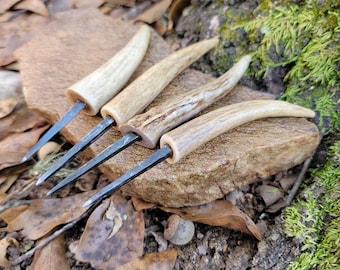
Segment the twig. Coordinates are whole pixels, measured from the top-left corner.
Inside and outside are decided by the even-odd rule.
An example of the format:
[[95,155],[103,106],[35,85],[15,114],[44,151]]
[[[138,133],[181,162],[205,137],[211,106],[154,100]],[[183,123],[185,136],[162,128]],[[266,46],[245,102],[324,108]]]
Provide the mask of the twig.
[[[286,199],[286,206],[289,206],[292,202],[296,194],[304,179],[306,173],[314,156],[316,152],[316,150],[313,155],[305,161],[301,170],[294,185]],[[319,142],[320,143],[327,129],[323,128],[320,133],[320,137]]]
[[36,251],[44,247],[57,237],[66,231],[71,228],[82,219],[92,212],[92,210],[98,205],[94,205],[88,209],[79,217],[71,222],[68,223],[58,230],[57,230],[49,236],[42,240],[40,243],[30,250],[23,255],[11,261],[11,266],[15,266],[19,264],[33,256]]
[[5,200],[1,202],[0,213],[0,214],[12,207],[15,207],[20,205],[29,203],[31,201],[27,200],[17,201],[14,200],[19,200],[29,195],[30,192],[36,187],[35,182],[36,179],[31,179],[24,188],[17,192],[14,192],[9,195]]

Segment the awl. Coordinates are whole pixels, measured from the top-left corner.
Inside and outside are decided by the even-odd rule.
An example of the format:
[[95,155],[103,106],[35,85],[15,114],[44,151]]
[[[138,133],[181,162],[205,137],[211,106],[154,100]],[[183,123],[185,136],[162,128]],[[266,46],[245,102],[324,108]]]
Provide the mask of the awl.
[[227,72],[218,78],[196,89],[175,97],[174,99],[168,101],[166,105],[162,104],[152,108],[145,113],[136,116],[131,119],[125,124],[119,127],[120,131],[125,135],[120,139],[104,150],[60,182],[49,191],[48,195],[60,189],[66,185],[74,181],[79,177],[87,172],[94,167],[101,164],[130,145],[135,142],[148,148],[155,148],[161,136],[168,131],[191,118],[217,100],[228,94],[238,82],[248,67],[251,59],[249,55],[242,58]]
[[219,135],[248,122],[263,118],[276,117],[301,117],[312,118],[316,114],[311,110],[282,101],[270,100],[254,100],[230,105],[216,110],[196,118],[170,131],[162,136],[160,140],[160,149],[128,171],[123,175],[91,197],[83,206],[87,207],[105,198],[111,194],[116,190],[154,166],[165,160],[171,164],[178,162],[182,158],[187,155],[192,151]]
[[28,152],[23,158],[22,162],[26,161],[36,153],[38,149],[51,139],[55,135],[78,114],[83,110],[86,113],[90,115],[96,115],[104,104],[106,103],[122,89],[141,62],[148,48],[151,34],[150,28],[143,24],[127,45],[116,54],[107,62],[91,73],[80,81],[64,91],[66,95],[75,105],[47,131],[40,139]]
[[203,55],[218,44],[218,38],[213,38],[199,42],[177,51],[168,56],[150,68],[130,84],[113,99],[102,107],[101,114],[104,119],[76,144],[44,174],[37,180],[37,185],[42,183],[56,171],[83,149],[89,145],[102,135],[109,127],[115,124],[118,126],[122,125],[134,116],[144,110],[151,102],[177,75]]

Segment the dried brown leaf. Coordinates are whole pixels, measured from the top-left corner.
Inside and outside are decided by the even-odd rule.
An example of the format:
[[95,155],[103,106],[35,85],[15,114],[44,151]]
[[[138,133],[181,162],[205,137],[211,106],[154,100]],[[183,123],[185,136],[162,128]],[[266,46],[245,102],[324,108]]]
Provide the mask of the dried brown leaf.
[[21,83],[20,74],[17,72],[4,70],[0,70],[0,100],[3,100],[12,98],[16,98],[20,97],[21,93]]
[[[2,191],[0,191],[0,202],[1,202],[6,199],[8,195],[4,192]],[[8,177],[4,177],[6,181],[7,178]]]
[[168,19],[169,17],[168,26],[168,30],[172,30],[174,26],[180,17],[184,8],[185,8],[190,5],[190,0],[175,0],[171,6],[168,13]]
[[22,229],[22,234],[30,239],[35,240],[45,235],[58,225],[68,223],[82,215],[87,209],[82,206],[87,199],[94,194],[95,191],[91,191],[60,199],[40,199],[32,200],[28,208],[15,219],[10,222],[7,227],[8,231],[14,231]]
[[43,1],[39,0],[26,0],[22,1],[13,7],[15,8],[13,9],[20,9],[27,10],[40,15],[47,17],[49,16],[49,13],[47,8]]
[[9,98],[11,99],[1,100],[0,101],[0,118],[3,118],[7,116],[11,113],[12,113],[14,109],[18,103],[18,99],[14,98]]
[[137,17],[134,21],[142,21],[150,24],[155,22],[159,20],[169,7],[172,1],[173,0],[163,0],[161,1],[156,3],[149,8]]
[[[28,208],[28,205],[19,205],[21,206],[14,207],[7,210],[0,214],[0,218],[7,224],[8,224],[13,220],[15,219],[23,212]],[[5,196],[4,200],[6,198]],[[1,202],[1,198],[0,200]]]
[[[95,209],[88,220],[84,231],[78,244],[75,249],[75,258],[80,261],[85,262],[90,262],[93,267],[97,269],[115,269],[119,266],[128,262],[142,255],[143,250],[144,230],[144,220],[142,212],[137,212],[133,209],[131,201],[127,201],[124,197],[119,194],[114,194]],[[119,215],[122,220],[122,225],[114,235],[110,237],[115,225],[112,216],[112,206],[110,211],[109,209],[110,201],[113,201],[115,211],[115,215]]]
[[57,270],[61,269],[66,270],[70,269],[66,254],[64,235],[60,235],[43,248],[37,251],[34,256],[32,264],[30,265],[30,269],[33,270],[49,269],[50,270]]
[[18,178],[18,175],[12,175],[8,176],[5,182],[1,185],[0,190],[4,192],[7,192],[8,190]]
[[21,163],[21,159],[26,153],[37,141],[42,133],[46,130],[48,126],[45,126],[28,132],[18,133],[7,136],[4,140],[0,141],[0,171],[4,168],[9,167]]
[[177,250],[175,249],[169,249],[162,252],[155,253],[151,253],[146,255],[141,258],[138,258],[117,268],[117,270],[128,270],[132,269],[147,270],[166,270],[173,269],[174,266],[176,261],[177,254]]
[[198,222],[213,226],[220,226],[225,227],[247,233],[254,236],[261,241],[262,236],[260,231],[253,221],[244,213],[230,202],[226,200],[216,200],[216,201],[198,206],[178,208],[173,208],[159,207],[163,210],[169,212],[174,213],[180,216],[185,219],[191,220],[194,222]]
[[108,4],[115,6],[122,6],[131,7],[135,6],[136,2],[136,0],[107,0]]
[[49,21],[49,19],[45,17],[35,14],[20,14],[20,15],[6,22],[0,24],[0,33],[3,33],[0,37],[0,66],[4,66],[9,64],[15,61],[16,59],[13,54],[15,50],[29,40],[40,27]]
[[154,203],[145,202],[145,201],[141,199],[136,197],[132,197],[132,200],[131,198],[134,208],[137,210],[135,211],[139,211],[155,208],[156,206],[156,204]]
[[73,0],[73,6],[77,8],[97,8],[106,2],[106,0]]
[[5,12],[18,2],[21,0],[1,0],[0,3],[0,14],[4,13]]
[[18,241],[15,239],[10,237],[6,237],[0,240],[0,266],[6,267],[10,267],[11,265],[11,264],[7,259],[6,257],[7,249],[10,246],[14,246],[18,247],[19,245]]
[[31,110],[26,106],[22,106],[19,110],[15,112],[15,119],[14,121],[9,128],[10,132],[17,133],[41,127],[47,124],[47,122],[45,118],[44,118],[36,112],[32,110]]

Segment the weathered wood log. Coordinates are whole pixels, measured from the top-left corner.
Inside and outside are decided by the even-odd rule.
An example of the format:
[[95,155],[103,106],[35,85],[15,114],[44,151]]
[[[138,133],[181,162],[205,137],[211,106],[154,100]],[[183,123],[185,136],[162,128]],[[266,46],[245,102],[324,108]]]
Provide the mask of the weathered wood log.
[[[234,189],[253,182],[260,177],[265,177],[290,168],[301,163],[313,153],[318,144],[319,135],[317,127],[307,120],[295,118],[274,118],[251,122],[219,136],[195,151],[176,164],[161,163],[122,188],[128,193],[164,206],[177,207],[200,204],[218,199]],[[64,94],[65,89],[84,77],[98,67],[125,45],[137,29],[129,24],[106,17],[94,10],[78,10],[65,13],[47,26],[34,38],[17,52],[23,81],[25,98],[29,107],[42,113],[52,124],[72,106]],[[133,145],[105,163],[100,168],[112,181],[154,151],[141,146]],[[178,76],[149,107],[166,102],[169,98],[197,87],[212,79],[212,77],[197,71],[188,69]],[[150,47],[142,63],[133,76],[132,80],[144,72],[152,65],[171,53],[171,49],[156,33],[152,33]],[[100,121],[101,117],[91,117],[81,114],[62,130],[63,136],[72,143],[75,143]],[[272,99],[270,95],[252,90],[238,85],[228,96],[206,109],[203,113],[225,105],[253,99]],[[121,136],[119,132],[113,128],[84,152],[83,157],[87,160],[97,154]]]

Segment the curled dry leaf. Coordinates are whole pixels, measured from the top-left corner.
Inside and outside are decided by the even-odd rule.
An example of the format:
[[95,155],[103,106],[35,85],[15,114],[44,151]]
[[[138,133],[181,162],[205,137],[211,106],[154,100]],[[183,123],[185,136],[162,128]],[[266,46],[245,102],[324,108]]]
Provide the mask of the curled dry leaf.
[[0,2],[0,14],[4,13],[5,12],[18,2],[21,0],[3,0],[1,1]]
[[11,264],[7,259],[6,257],[7,249],[10,246],[14,246],[18,247],[19,245],[18,241],[15,239],[10,237],[6,237],[0,240],[0,266],[6,267],[10,267],[11,265]]
[[[137,212],[133,209],[131,201],[127,201],[124,197],[119,194],[114,194],[97,207],[88,219],[85,229],[78,244],[74,250],[76,259],[83,262],[90,262],[92,266],[97,269],[115,269],[119,266],[131,261],[136,258],[142,255],[143,250],[144,230],[144,220],[142,212]],[[109,207],[111,201],[113,201],[114,208],[116,211],[115,215],[119,215],[122,219],[122,225],[116,233],[110,238],[115,225],[112,219],[113,214],[112,211],[114,209]]]
[[7,192],[9,189],[18,178],[19,175],[9,175],[4,183],[1,185],[0,190],[4,192]]
[[40,15],[47,17],[49,16],[49,13],[47,8],[43,1],[39,0],[26,0],[22,1],[13,7],[15,8],[13,9],[20,9],[27,10]]
[[91,191],[60,199],[42,199],[32,200],[28,208],[16,218],[9,223],[7,227],[9,232],[23,229],[22,234],[32,240],[38,239],[46,234],[56,227],[56,226],[70,222],[82,215],[87,209],[82,206],[86,200],[90,198],[96,191]]
[[36,252],[34,256],[32,264],[30,265],[30,269],[33,270],[49,269],[50,270],[57,270],[61,269],[66,270],[70,269],[70,267],[67,259],[65,246],[64,235],[60,235],[52,241],[46,246]]
[[173,269],[174,266],[176,261],[177,254],[177,250],[175,249],[169,249],[162,252],[146,254],[144,257],[138,258],[117,268],[117,270],[128,270],[132,269],[149,270],[164,270]]
[[184,8],[190,5],[190,0],[175,0],[172,4],[169,10],[168,15],[169,20],[168,25],[168,30],[172,30],[174,26],[180,17]]
[[198,222],[213,226],[220,226],[225,227],[247,233],[254,236],[259,240],[261,240],[262,236],[260,231],[253,221],[244,213],[230,202],[225,200],[216,200],[216,201],[198,206],[178,208],[174,208],[160,207],[160,209],[169,212],[174,213],[180,216],[185,219],[191,220],[194,222]]
[[134,21],[140,21],[145,22],[151,24],[159,20],[169,7],[172,1],[173,0],[165,0],[158,2],[153,5],[137,17]]
[[18,100],[15,98],[9,98],[11,99],[1,100],[0,101],[0,118],[3,118],[7,116],[11,113],[12,113],[14,109],[18,103]]

